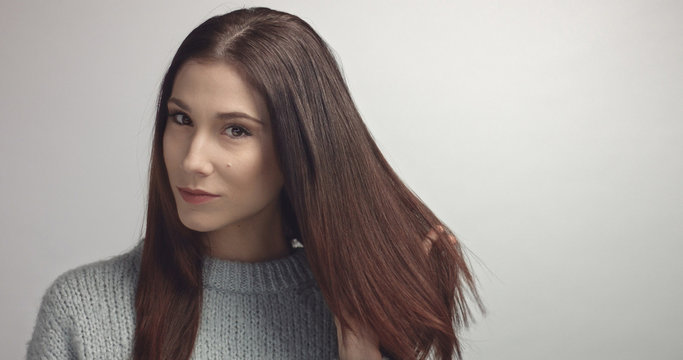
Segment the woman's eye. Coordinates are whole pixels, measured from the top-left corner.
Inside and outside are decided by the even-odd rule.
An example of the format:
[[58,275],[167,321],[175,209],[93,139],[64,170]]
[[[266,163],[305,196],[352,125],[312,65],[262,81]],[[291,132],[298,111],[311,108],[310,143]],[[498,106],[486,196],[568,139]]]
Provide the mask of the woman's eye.
[[232,126],[228,126],[225,130],[225,133],[229,136],[235,138],[240,138],[245,136],[249,136],[252,134],[251,133],[241,126],[231,125]]
[[180,125],[187,125],[191,124],[191,120],[190,119],[186,114],[182,113],[175,113],[168,116],[172,119],[171,120]]

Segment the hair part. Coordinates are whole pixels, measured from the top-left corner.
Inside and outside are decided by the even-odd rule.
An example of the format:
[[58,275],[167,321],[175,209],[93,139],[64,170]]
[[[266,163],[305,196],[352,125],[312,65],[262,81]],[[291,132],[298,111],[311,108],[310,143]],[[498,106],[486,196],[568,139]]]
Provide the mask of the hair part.
[[452,233],[446,228],[433,243],[430,251],[424,251],[423,242],[427,233],[443,224],[437,217],[398,177],[381,153],[355,107],[338,65],[328,46],[308,24],[296,16],[264,8],[249,8],[210,18],[192,31],[179,47],[163,80],[159,94],[151,161],[146,233],[136,299],[135,359],[190,358],[198,330],[202,299],[202,258],[207,251],[198,233],[183,226],[178,216],[163,159],[162,139],[168,114],[166,108],[176,74],[182,65],[191,60],[223,61],[238,68],[249,82],[264,97],[270,114],[279,166],[285,177],[281,198],[283,218],[288,236],[297,238],[303,245],[314,276],[330,309],[346,328],[352,320],[377,332],[382,352],[395,359],[424,359],[432,352],[439,359],[462,358],[462,346],[459,333],[472,320],[471,301],[485,311],[476,289],[475,280],[460,243],[451,241]]

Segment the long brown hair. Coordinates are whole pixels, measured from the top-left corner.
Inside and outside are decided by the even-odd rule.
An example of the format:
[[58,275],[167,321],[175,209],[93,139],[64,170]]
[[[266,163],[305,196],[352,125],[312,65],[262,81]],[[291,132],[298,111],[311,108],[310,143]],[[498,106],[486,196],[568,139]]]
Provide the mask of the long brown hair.
[[189,359],[198,330],[202,300],[202,258],[206,251],[197,233],[184,227],[179,220],[163,159],[162,139],[167,119],[167,107],[176,73],[190,59],[224,61],[239,68],[247,79],[264,97],[270,113],[278,159],[285,181],[281,195],[283,216],[290,235],[301,241],[315,278],[329,307],[346,328],[352,320],[377,332],[382,352],[395,359],[424,359],[431,351],[440,359],[462,358],[459,332],[472,318],[469,304],[472,300],[483,310],[475,285],[475,281],[459,242],[452,242],[450,229],[440,233],[429,252],[424,251],[423,240],[429,231],[444,224],[399,178],[382,155],[356,109],[339,68],[327,45],[306,22],[292,15],[264,8],[239,10],[209,19],[191,32],[179,47],[164,78],[159,95],[152,152],[146,230],[136,298],[135,359]]

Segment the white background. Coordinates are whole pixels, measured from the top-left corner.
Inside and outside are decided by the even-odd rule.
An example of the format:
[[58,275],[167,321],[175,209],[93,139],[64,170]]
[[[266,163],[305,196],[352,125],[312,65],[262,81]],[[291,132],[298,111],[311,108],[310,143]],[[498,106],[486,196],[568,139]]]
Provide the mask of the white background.
[[[490,314],[466,333],[466,359],[683,359],[683,264],[683,2],[677,1],[347,1],[265,1],[257,3],[290,12],[307,20],[335,48],[360,111],[384,153],[408,185],[442,218],[470,249]],[[70,268],[127,251],[140,238],[155,99],[161,78],[178,44],[191,29],[210,16],[255,3],[250,1],[4,1],[0,6],[0,186],[2,239],[0,243],[0,349],[2,359],[23,358],[43,292],[55,277]]]

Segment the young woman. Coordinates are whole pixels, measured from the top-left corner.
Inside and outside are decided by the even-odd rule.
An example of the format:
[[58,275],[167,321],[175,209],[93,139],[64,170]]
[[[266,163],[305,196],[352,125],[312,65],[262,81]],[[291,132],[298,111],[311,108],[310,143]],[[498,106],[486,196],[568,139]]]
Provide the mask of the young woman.
[[163,80],[158,101],[152,153],[145,237],[137,247],[126,254],[67,272],[56,280],[44,297],[28,351],[29,359],[186,359],[190,358],[279,359],[405,359],[426,358],[430,353],[438,359],[461,358],[459,332],[471,319],[469,300],[481,307],[472,275],[459,243],[437,217],[403,184],[381,154],[355,108],[339,68],[324,41],[304,21],[292,15],[263,8],[241,9],[206,21],[190,33],[179,48]]

